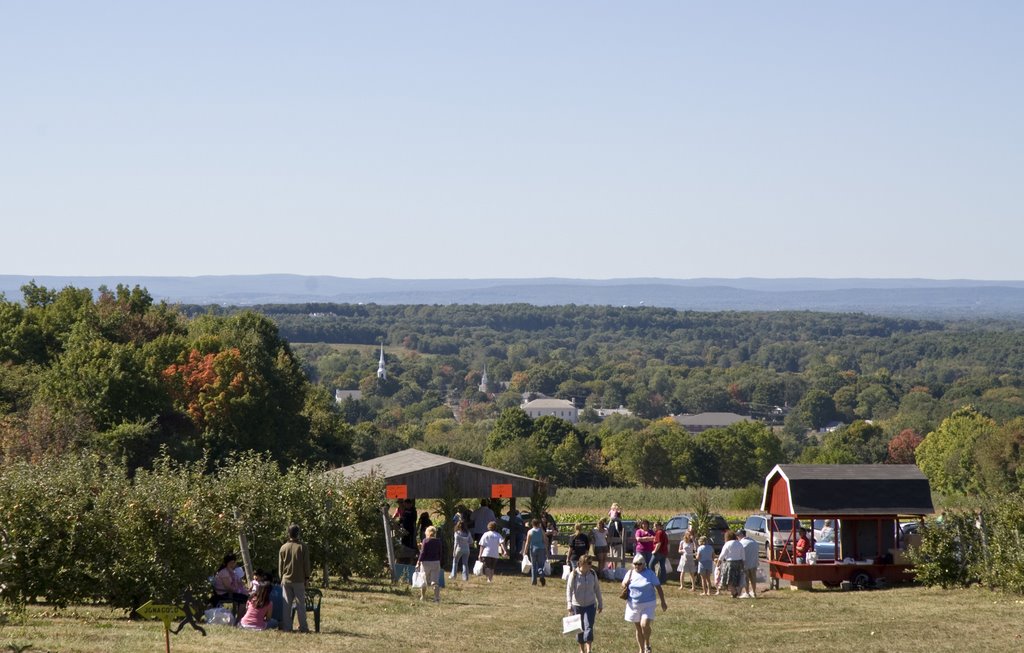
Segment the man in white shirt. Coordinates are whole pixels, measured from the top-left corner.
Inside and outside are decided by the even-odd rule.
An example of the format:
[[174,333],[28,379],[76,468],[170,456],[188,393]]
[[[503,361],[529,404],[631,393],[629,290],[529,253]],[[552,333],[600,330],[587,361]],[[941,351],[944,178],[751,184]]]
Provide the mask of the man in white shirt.
[[744,554],[745,592],[740,596],[743,598],[756,598],[757,571],[759,564],[759,547],[758,543],[749,537],[745,530],[741,529],[738,533]]
[[480,538],[488,529],[488,524],[495,520],[495,516],[489,505],[489,500],[485,498],[480,500],[480,506],[472,513],[471,518],[473,525],[472,530],[474,541],[479,542]]

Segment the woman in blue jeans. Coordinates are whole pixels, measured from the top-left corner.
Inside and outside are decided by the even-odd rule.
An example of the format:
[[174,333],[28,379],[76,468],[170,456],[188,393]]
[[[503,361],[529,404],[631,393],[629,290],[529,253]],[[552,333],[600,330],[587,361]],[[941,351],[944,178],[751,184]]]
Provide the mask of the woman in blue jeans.
[[468,580],[469,570],[468,564],[472,542],[472,537],[465,525],[465,521],[461,520],[455,523],[454,542],[454,550],[450,578],[454,579],[461,565],[463,581]]
[[597,614],[603,610],[603,601],[599,578],[592,566],[591,556],[584,554],[579,557],[577,567],[570,573],[566,587],[566,594],[567,610],[570,615],[575,614],[581,615],[582,632],[577,635],[577,639],[580,649],[580,653],[590,653],[594,637],[594,622]]
[[531,577],[532,585],[536,585],[539,579],[540,584],[544,587],[545,583],[544,567],[547,559],[547,549],[545,533],[541,526],[541,520],[534,518],[531,523],[532,527],[527,533],[523,551],[523,555],[528,557],[531,563]]

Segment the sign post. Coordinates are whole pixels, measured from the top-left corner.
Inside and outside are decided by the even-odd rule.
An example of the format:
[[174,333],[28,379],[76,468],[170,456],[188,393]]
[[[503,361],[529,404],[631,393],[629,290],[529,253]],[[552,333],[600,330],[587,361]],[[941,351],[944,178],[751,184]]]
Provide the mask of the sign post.
[[185,612],[178,607],[173,605],[154,604],[149,600],[135,611],[145,619],[159,619],[163,621],[164,625],[166,652],[170,653],[170,642],[169,638],[171,621],[185,617]]

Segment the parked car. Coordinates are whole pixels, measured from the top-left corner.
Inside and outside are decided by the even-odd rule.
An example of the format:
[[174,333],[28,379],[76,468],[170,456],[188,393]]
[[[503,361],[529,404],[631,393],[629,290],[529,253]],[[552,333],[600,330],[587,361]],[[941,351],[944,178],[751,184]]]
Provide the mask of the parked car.
[[835,562],[835,541],[816,541],[814,544],[814,551],[817,557],[817,562]]
[[[792,552],[795,542],[793,537],[795,519],[788,517],[774,517],[774,529],[770,527],[770,515],[756,514],[749,516],[746,520],[743,527],[749,537],[760,544],[766,558],[778,559],[778,554],[784,549]],[[773,529],[774,531],[773,547],[775,555],[773,556],[768,542]],[[798,521],[795,525],[797,531],[801,525]]]
[[[664,528],[669,540],[669,556],[674,566],[677,566],[679,559],[678,549],[684,533],[689,529],[692,513],[675,515],[664,524]],[[723,516],[715,514],[712,518],[712,525],[709,533],[715,552],[720,552],[725,542],[724,534],[729,525]]]
[[919,531],[920,521],[911,521],[909,522],[901,522],[899,525],[901,533],[900,534],[901,539],[905,539],[907,535],[918,533]]

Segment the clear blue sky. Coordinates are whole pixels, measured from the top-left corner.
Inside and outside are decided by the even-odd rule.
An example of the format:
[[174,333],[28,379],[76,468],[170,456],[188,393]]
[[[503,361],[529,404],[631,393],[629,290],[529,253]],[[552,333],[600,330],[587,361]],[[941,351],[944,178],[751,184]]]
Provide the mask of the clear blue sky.
[[1020,279],[1024,235],[1024,2],[484,2],[0,1],[0,274],[159,275],[287,273],[400,278],[497,277],[904,277]]

